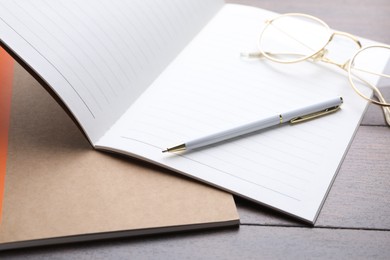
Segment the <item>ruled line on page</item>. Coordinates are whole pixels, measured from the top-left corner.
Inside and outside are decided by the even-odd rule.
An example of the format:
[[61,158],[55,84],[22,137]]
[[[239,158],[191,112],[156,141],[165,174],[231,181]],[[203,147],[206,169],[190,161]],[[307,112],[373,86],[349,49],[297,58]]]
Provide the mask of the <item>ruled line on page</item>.
[[[260,142],[258,146],[265,149],[251,149],[254,145],[256,134],[246,142],[244,141],[246,137],[238,138],[238,142],[226,142],[223,144],[217,144],[198,151],[208,157],[207,161],[211,161],[214,163],[205,163],[209,165],[218,165],[218,161],[241,169],[237,172],[251,172],[259,176],[270,179],[302,191],[314,174],[310,169],[313,165],[308,168],[302,166],[307,164],[307,159],[303,158],[279,149],[279,147],[270,147],[265,146]],[[158,143],[157,147],[161,147],[162,143],[174,145],[181,141],[173,139],[172,136],[179,136],[183,137],[183,132],[177,132],[174,127],[169,129],[160,128],[156,129],[156,124],[152,124],[138,129],[127,129],[126,134],[121,137],[154,144]],[[275,166],[280,164],[289,165],[289,171],[282,170]],[[273,175],[267,175],[265,171],[260,172],[253,169],[272,169]],[[299,187],[285,181],[291,179],[294,183],[299,182]],[[284,157],[274,156],[277,154],[284,155]],[[244,165],[252,165],[249,169]],[[224,158],[234,158],[231,161]],[[225,143],[230,143],[227,147]],[[214,153],[216,149],[219,153]],[[140,122],[133,122],[137,124]],[[263,135],[261,133],[257,135]],[[250,144],[249,146],[244,144]]]
[[[93,117],[96,118],[97,110],[92,108],[92,100],[100,111],[103,108],[80,76],[73,70],[73,66],[68,62],[68,59],[58,55],[57,56],[68,69],[73,72],[73,76],[77,78],[83,89],[89,93],[91,99],[85,97],[85,95],[82,95],[80,91],[80,86],[75,82],[71,82],[69,75],[65,75],[62,68],[59,68],[58,64],[57,64],[46,55],[42,52],[43,50],[25,38],[22,34],[6,21],[3,18],[2,21],[6,24],[35,50],[49,63],[53,66],[53,67],[71,87],[77,95],[82,101],[88,109]],[[3,5],[3,8],[6,9],[13,18],[28,29],[30,33],[34,35],[36,38],[41,40],[40,45],[39,46],[43,47],[47,50],[51,50],[53,54],[56,52],[51,45],[47,44],[48,43],[39,36],[34,30],[29,29],[28,24],[21,21],[18,16],[14,14],[13,10],[8,9],[7,5]],[[23,11],[24,15],[30,17],[34,22],[37,18],[32,17],[24,8],[17,4],[17,0],[13,3],[19,6],[19,10]]]
[[[236,158],[236,162],[228,162],[238,167],[247,164],[251,164],[253,169],[259,168],[261,166],[271,168],[275,171],[281,174],[279,179],[275,178],[275,176],[269,176],[259,172],[259,174],[281,182],[287,177],[303,183],[302,188],[314,174],[311,167],[315,166],[316,162],[308,162],[307,158],[302,158],[302,155],[298,156],[294,153],[288,153],[284,150],[277,147],[272,147],[264,144],[264,142],[258,142],[256,138],[256,133],[247,142],[243,139],[248,139],[248,137],[237,138],[238,141],[227,141],[221,144],[215,144],[203,149],[199,152],[204,153],[213,158],[227,162],[222,158],[227,157]],[[166,143],[164,144],[174,145],[189,139],[172,140],[172,138],[167,138],[164,134],[169,132],[178,136],[183,136],[183,134],[172,129],[164,129],[158,128],[158,131],[148,131],[147,128],[142,129],[132,129],[127,131],[127,135],[123,135],[121,136],[139,140],[149,140],[149,144],[153,141],[159,140],[159,144]],[[289,166],[289,172],[283,171],[273,166],[283,164]],[[207,153],[210,149],[217,150],[220,152],[217,157],[211,153]],[[263,149],[254,148],[257,145]],[[261,133],[257,135],[262,135]]]
[[96,117],[93,111],[87,103],[76,89],[74,85],[71,84],[71,83],[59,69],[48,59],[33,45],[20,34],[11,26],[4,20],[0,17],[1,20],[10,28],[17,34],[28,44],[43,58],[50,64],[53,66],[53,67],[62,77],[69,85],[73,90],[85,106],[93,118],[97,118]]
[[16,0],[17,1],[2,1],[1,5],[3,9],[4,23],[37,52],[36,57],[41,56],[42,60],[38,59],[33,62],[41,62],[42,67],[49,65],[60,75],[51,77],[51,81],[57,79],[74,92],[81,101],[73,101],[82,104],[95,121],[87,119],[88,124],[92,125],[97,122],[101,125],[114,123],[127,108],[132,103],[191,38],[208,20],[217,9],[217,1],[212,2],[204,1],[182,1],[170,0],[163,4],[158,1],[116,1],[112,2],[100,0],[90,1],[58,1],[38,0],[33,2]]
[[[67,51],[67,54],[71,56],[89,77],[93,82],[95,86],[97,86],[98,90],[104,98],[104,99],[109,105],[111,101],[108,94],[101,85],[102,83],[97,81],[96,76],[91,74],[90,70],[84,64],[74,53],[74,50],[72,50],[66,45],[62,43],[62,42],[57,36],[47,29],[48,25],[54,25],[55,28],[62,33],[67,36],[68,40],[76,46],[75,42],[73,41],[71,36],[58,24],[45,13],[43,12],[33,4],[33,1],[29,1],[29,11],[27,11],[25,7],[18,4],[18,2],[14,3],[19,6],[20,9],[24,11],[26,15],[30,16],[36,23],[40,25],[43,30],[44,30],[54,38],[59,45]],[[30,13],[32,11],[32,7],[36,11],[40,19],[45,19],[46,26],[40,20],[36,19],[37,16],[31,16]],[[81,49],[77,49],[88,59],[90,59],[89,55],[88,55]],[[107,78],[103,77],[103,81],[105,81],[110,87],[113,92],[112,85],[108,82]],[[91,64],[94,64],[99,71],[99,68],[92,60]],[[115,92],[110,94],[116,94]]]
[[[127,40],[123,41],[127,48],[126,49],[122,48],[112,39],[108,33],[111,32],[115,33],[118,38],[122,38],[120,34],[117,30],[123,26],[116,20],[116,24],[113,24],[108,20],[104,16],[106,12],[110,12],[107,8],[103,14],[97,6],[101,1],[96,0],[94,4],[82,7],[83,3],[78,1],[72,1],[73,5],[72,7],[76,7],[80,13],[84,15],[81,17],[89,17],[93,22],[89,24],[96,26],[100,31],[101,36],[104,36],[104,40],[97,36],[97,39],[102,43],[108,42],[112,45],[106,49],[114,59],[117,68],[121,71],[121,75],[125,76],[127,80],[127,86],[131,86],[130,84],[135,80],[128,76],[128,72],[132,72],[133,76],[136,76],[135,69],[129,60],[130,59],[123,59],[122,57],[122,62],[118,62],[118,58],[122,56],[126,56],[129,51],[132,51],[132,48],[127,44]],[[121,56],[116,55],[112,55],[111,49],[116,49],[121,50]],[[107,24],[110,29],[106,31],[102,26],[102,24]],[[94,13],[100,17],[101,21],[96,19]],[[92,11],[93,14],[89,15],[86,10]],[[116,16],[112,16],[112,20],[116,18]],[[89,31],[94,32],[90,28]],[[84,25],[88,28],[87,24]],[[126,68],[123,66],[126,65]]]
[[[110,50],[110,49],[94,32],[94,30],[88,30],[93,37],[87,37],[82,33],[81,28],[68,21],[73,21],[77,20],[84,28],[88,28],[87,27],[86,23],[70,8],[66,5],[64,5],[59,2],[61,4],[62,12],[58,12],[56,9],[51,6],[51,2],[44,0],[44,3],[59,17],[70,26],[73,31],[77,31],[80,38],[82,38],[89,48],[93,49],[93,55],[99,58],[99,64],[103,65],[111,74],[110,80],[111,79],[115,80],[117,85],[122,87],[122,89],[126,87],[127,83],[122,82],[117,78],[121,76],[117,74],[117,70],[113,69],[113,66],[109,66],[105,59],[97,48],[96,49],[95,43],[98,42],[103,46],[105,50],[118,67],[120,67],[123,73],[123,69]],[[136,73],[132,65],[130,68],[133,75],[137,74]],[[135,58],[134,51],[130,50],[130,51]],[[62,14],[66,11],[66,15]],[[128,79],[129,83],[132,80]]]
[[[232,173],[227,171],[222,170],[206,163],[199,161],[195,159],[182,154],[178,154],[177,156],[179,156],[185,159],[210,168],[221,173],[225,174],[240,180],[257,186],[270,191],[289,198],[299,202],[301,200],[298,198],[290,195],[263,185],[247,179],[243,178]],[[157,149],[161,151],[162,148],[144,141],[136,139],[134,139],[130,137],[122,136],[123,139],[127,139],[138,142],[142,143],[149,146]]]

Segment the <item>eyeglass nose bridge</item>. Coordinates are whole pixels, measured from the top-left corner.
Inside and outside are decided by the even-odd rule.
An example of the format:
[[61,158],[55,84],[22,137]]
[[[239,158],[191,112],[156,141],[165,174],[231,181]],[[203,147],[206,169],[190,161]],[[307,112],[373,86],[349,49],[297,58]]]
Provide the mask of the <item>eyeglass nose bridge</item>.
[[328,51],[324,46],[324,48],[315,54],[313,55],[315,56],[310,57],[315,61],[320,61],[325,60],[325,61],[329,59],[325,58],[325,57],[328,52]]

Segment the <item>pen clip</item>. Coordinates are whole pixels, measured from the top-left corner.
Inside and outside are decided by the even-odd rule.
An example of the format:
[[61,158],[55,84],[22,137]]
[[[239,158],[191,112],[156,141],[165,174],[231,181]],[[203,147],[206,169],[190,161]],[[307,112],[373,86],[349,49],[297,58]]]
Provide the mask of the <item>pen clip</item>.
[[290,124],[294,124],[306,121],[313,119],[329,114],[333,113],[339,110],[340,108],[339,104],[338,106],[331,107],[323,110],[306,115],[297,117],[290,120]]

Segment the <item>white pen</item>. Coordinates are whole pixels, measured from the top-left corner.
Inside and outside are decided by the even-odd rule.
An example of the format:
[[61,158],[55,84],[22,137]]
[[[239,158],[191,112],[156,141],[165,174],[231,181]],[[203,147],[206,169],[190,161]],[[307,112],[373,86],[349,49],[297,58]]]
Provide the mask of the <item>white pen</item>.
[[343,101],[342,97],[336,97],[322,102],[295,109],[290,111],[265,118],[232,128],[201,137],[167,149],[162,152],[175,152],[192,150],[198,148],[213,144],[263,129],[282,124],[286,122],[295,123],[306,121],[312,119],[335,112],[339,109]]

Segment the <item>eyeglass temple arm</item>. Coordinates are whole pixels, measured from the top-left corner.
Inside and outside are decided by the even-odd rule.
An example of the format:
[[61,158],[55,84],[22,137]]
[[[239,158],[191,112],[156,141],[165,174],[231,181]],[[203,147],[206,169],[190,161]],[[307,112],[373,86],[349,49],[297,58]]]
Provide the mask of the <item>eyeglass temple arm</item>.
[[[390,126],[390,107],[386,106],[381,106],[382,109],[384,114],[385,120],[388,126]],[[375,88],[374,89],[375,95],[378,100],[383,103],[386,103],[386,101],[383,96],[379,89]]]
[[386,122],[389,127],[390,125],[390,108],[388,107],[381,107],[384,113],[385,119]]
[[[266,56],[261,52],[241,52],[239,57],[253,59],[257,59],[266,58]],[[304,55],[295,53],[277,53],[265,52],[266,55],[276,57],[282,55],[297,56],[298,58],[300,57],[304,57]],[[294,63],[295,61],[293,62],[279,62],[282,63]]]
[[[390,126],[390,107],[386,106],[381,106],[382,109],[384,114],[385,120],[388,126]],[[375,87],[373,88],[375,97],[381,102],[384,103],[386,103],[386,101],[379,89],[378,89]],[[371,87],[373,87],[372,84]]]
[[[382,109],[384,114],[385,120],[388,126],[390,126],[390,107],[382,106],[381,107]],[[381,102],[384,103],[386,103],[386,101],[383,96],[381,92],[378,90],[377,92],[376,87],[374,90],[376,98]]]

